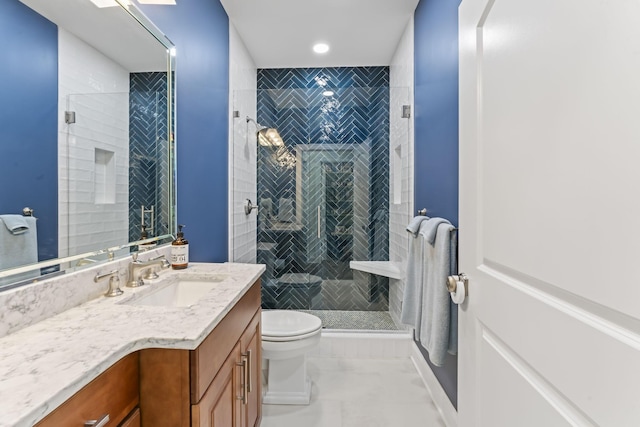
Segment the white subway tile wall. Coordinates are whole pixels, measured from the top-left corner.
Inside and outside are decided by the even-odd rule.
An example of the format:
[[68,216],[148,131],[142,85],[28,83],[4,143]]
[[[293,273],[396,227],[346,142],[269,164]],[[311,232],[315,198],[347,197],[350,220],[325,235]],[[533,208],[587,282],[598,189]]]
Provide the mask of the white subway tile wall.
[[[413,73],[414,65],[414,45],[413,41],[414,25],[412,17],[399,43],[390,65],[391,107],[390,150],[392,154],[391,177],[401,176],[400,194],[397,198],[398,186],[391,182],[391,200],[400,202],[390,204],[390,225],[389,229],[390,255],[390,260],[398,263],[402,271],[405,271],[408,254],[408,234],[405,229],[409,221],[414,215],[414,165],[413,160],[414,140],[413,109],[414,77]],[[408,329],[399,321],[405,281],[390,279],[389,304],[390,315],[400,329]],[[411,105],[411,119],[401,118],[402,105]],[[401,168],[401,173],[396,175],[397,168]],[[396,156],[396,149],[401,154]]]
[[249,216],[245,214],[243,204],[246,199],[250,199],[254,205],[258,205],[257,196],[257,143],[255,135],[257,131],[254,123],[246,123],[246,116],[256,119],[257,81],[257,69],[235,27],[231,22],[229,26],[230,36],[230,103],[232,111],[239,111],[240,117],[234,118],[231,113],[229,135],[230,175],[229,179],[231,191],[229,197],[230,235],[229,244],[229,261],[251,263],[256,263],[256,245],[257,213],[255,209]]
[[[128,240],[128,184],[129,152],[128,148],[129,126],[129,72],[113,61],[63,29],[59,29],[59,124],[58,128],[59,176],[59,256],[80,253],[119,244]],[[115,198],[96,200],[95,188],[96,170],[96,150],[111,152],[114,156],[115,184]],[[63,111],[76,111],[76,124],[65,124]]]

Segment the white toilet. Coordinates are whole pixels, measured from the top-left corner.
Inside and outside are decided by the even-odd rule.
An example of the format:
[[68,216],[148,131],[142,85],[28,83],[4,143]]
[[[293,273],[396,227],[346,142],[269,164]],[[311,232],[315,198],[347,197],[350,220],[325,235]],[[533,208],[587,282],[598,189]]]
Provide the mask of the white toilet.
[[262,357],[266,360],[267,380],[263,400],[263,404],[295,404],[304,405],[309,404],[311,393],[311,384],[306,372],[306,354],[320,343],[322,324],[318,317],[306,313],[289,310],[263,310],[262,315]]

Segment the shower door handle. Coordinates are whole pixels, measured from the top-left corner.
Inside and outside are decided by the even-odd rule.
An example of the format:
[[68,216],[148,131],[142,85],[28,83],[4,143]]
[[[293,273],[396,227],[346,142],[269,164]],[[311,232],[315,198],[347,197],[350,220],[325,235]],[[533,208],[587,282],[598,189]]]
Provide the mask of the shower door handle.
[[317,210],[317,236],[319,240],[321,237],[321,207],[322,206],[318,205]]

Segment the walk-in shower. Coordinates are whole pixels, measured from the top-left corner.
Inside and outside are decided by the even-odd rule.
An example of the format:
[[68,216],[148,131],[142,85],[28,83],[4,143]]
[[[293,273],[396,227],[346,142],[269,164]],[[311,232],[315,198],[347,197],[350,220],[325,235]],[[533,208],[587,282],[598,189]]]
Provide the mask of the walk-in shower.
[[[389,315],[389,283],[387,278],[352,270],[349,261],[389,261],[390,149],[390,106],[389,69],[385,67],[356,68],[288,69],[258,69],[257,112],[254,129],[246,132],[247,139],[259,132],[252,142],[257,147],[256,168],[258,214],[256,228],[257,262],[267,265],[263,278],[263,308],[308,310],[322,318],[325,326],[337,329],[397,329]],[[284,161],[273,154],[278,150],[277,144],[260,141],[270,131],[257,124],[267,124],[277,130],[288,158]]]

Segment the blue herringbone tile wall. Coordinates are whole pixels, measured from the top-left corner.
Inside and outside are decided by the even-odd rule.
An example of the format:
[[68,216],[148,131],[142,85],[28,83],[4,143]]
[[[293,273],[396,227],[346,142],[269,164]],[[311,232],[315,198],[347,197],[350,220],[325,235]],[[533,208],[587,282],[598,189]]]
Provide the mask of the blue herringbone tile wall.
[[[387,310],[386,284],[367,277],[364,283],[359,279],[355,281],[348,264],[352,260],[388,260],[389,156],[389,67],[345,67],[341,68],[258,69],[257,121],[262,125],[277,128],[285,143],[287,150],[298,157],[294,167],[286,167],[274,159],[274,149],[262,147],[258,149],[258,199],[263,208],[259,213],[258,243],[269,251],[258,251],[259,261],[270,264],[264,283],[264,303],[267,308],[301,308],[359,310]],[[287,281],[296,285],[284,286]]]
[[[141,232],[141,206],[149,207],[154,206],[155,216],[155,230],[147,229],[149,237],[166,234],[168,230],[168,220],[167,213],[168,201],[165,192],[169,175],[169,164],[167,158],[168,143],[167,126],[167,80],[166,73],[154,72],[132,73],[130,77],[129,177],[129,233],[130,241],[139,239]],[[144,222],[149,225],[150,219],[147,215]]]

